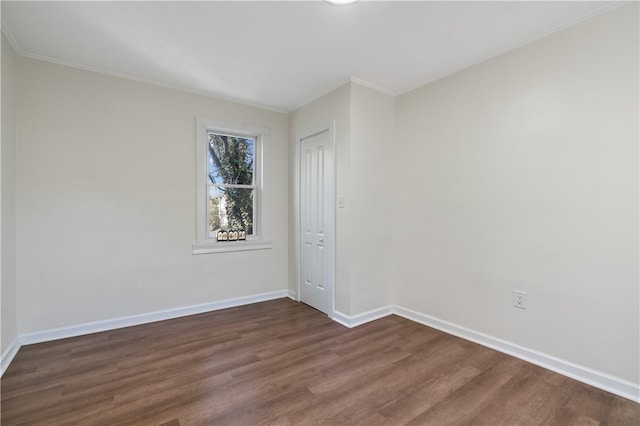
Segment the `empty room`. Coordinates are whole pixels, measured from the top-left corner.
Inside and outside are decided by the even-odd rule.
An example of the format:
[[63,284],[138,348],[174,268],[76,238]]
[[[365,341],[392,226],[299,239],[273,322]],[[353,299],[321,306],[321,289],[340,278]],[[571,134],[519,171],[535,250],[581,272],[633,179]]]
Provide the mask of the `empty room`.
[[481,425],[640,425],[640,4],[635,1],[118,1],[1,1],[1,9],[0,277],[1,333],[0,421],[2,425]]

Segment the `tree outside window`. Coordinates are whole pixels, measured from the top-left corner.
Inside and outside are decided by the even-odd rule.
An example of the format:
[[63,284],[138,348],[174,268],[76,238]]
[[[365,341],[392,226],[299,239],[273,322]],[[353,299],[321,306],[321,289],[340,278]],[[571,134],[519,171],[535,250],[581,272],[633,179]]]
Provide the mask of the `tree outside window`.
[[255,137],[249,137],[219,133],[208,131],[208,231],[210,237],[214,237],[219,230],[235,231],[244,230],[248,236],[254,235],[255,192]]
[[269,128],[247,124],[213,120],[196,116],[195,142],[196,164],[196,241],[193,247],[193,254],[198,254],[267,249],[272,248],[272,242],[264,237],[269,235],[264,216],[265,200],[264,179],[268,174],[266,169],[269,141]]

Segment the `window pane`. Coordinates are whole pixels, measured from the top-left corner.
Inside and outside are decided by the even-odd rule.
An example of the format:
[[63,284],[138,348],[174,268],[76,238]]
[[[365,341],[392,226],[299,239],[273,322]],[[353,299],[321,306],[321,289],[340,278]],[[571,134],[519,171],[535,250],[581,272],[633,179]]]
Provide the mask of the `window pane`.
[[209,189],[209,198],[208,202],[209,212],[209,224],[208,229],[210,238],[216,238],[216,235],[219,230],[234,231],[244,230],[247,235],[253,235],[253,194],[254,190],[247,188],[231,188],[227,187],[223,188],[212,186]]
[[249,185],[253,185],[254,161],[254,150],[255,142],[253,138],[246,138],[226,135],[208,132],[208,174],[210,183],[215,184],[228,184]]

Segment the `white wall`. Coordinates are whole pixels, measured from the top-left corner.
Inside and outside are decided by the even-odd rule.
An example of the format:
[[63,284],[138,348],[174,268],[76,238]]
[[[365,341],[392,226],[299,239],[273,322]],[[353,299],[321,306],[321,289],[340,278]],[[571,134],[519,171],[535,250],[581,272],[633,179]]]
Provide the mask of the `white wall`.
[[[17,264],[19,333],[24,333],[204,303],[286,289],[287,285],[288,226],[287,159],[287,115],[249,107],[26,58],[19,58],[19,86],[17,162]],[[269,176],[264,186],[273,250],[192,255],[191,251],[195,238],[195,116],[268,127],[270,131]]]
[[15,204],[15,159],[16,137],[16,84],[17,80],[16,55],[2,33],[2,48],[1,93],[2,103],[1,116],[2,120],[1,127],[2,131],[1,150],[1,202],[1,215],[0,232],[1,238],[0,277],[1,287],[0,291],[1,307],[1,339],[0,353],[5,354],[17,336],[16,297],[16,258],[15,254],[16,238],[15,225],[16,221]]
[[[638,143],[639,139],[638,74],[638,6],[636,2],[401,96],[397,98],[397,146],[394,229],[414,229],[413,238],[394,238],[394,277],[396,304],[637,383],[639,379],[639,355]],[[527,291],[527,310],[511,307],[512,289]]]
[[[395,98],[355,83],[348,83],[290,114],[289,126],[290,138],[291,199],[290,214],[295,217],[299,200],[299,185],[298,180],[299,159],[298,139],[322,125],[336,119],[336,197],[344,198],[344,208],[336,208],[336,264],[335,305],[338,312],[350,316],[389,305],[391,301],[391,236],[393,160],[392,152],[395,124]],[[293,221],[290,226],[291,239],[290,270],[290,289],[297,291],[295,225]]]
[[404,230],[393,229],[393,179],[395,147],[395,98],[391,96],[355,83],[351,83],[351,196],[346,205],[351,216],[351,226],[348,232],[351,238],[351,305],[350,314],[355,315],[389,305],[391,301],[391,275],[392,239],[394,232],[400,232]]
[[[297,282],[298,282],[295,253],[298,243],[295,231],[295,219],[298,214],[299,194],[299,183],[297,179],[299,172],[299,149],[297,140],[322,127],[335,121],[335,145],[334,149],[335,163],[336,195],[350,199],[350,150],[351,130],[350,107],[350,85],[346,84],[323,96],[290,114],[289,119],[289,159],[291,204],[289,210],[291,218],[289,230],[290,234],[289,281],[290,290],[297,293]],[[335,281],[334,285],[335,309],[340,312],[348,314],[350,310],[350,284],[351,280],[350,243],[348,232],[351,226],[351,222],[348,208],[336,209],[335,227],[336,237],[335,244],[336,248]]]
[[[345,198],[345,209],[336,209],[336,310],[351,316],[392,303],[638,383],[639,336],[638,245],[638,5],[634,3],[394,99],[352,82],[286,115],[28,59],[8,54],[3,38],[2,101],[2,351],[16,335],[16,281],[18,333],[25,333],[279,290],[295,290],[295,218],[298,192],[296,139],[310,129],[336,119],[336,194]],[[190,249],[195,239],[194,116],[265,126],[271,129],[270,176],[266,189],[273,250],[193,256]],[[16,85],[9,82],[17,67],[17,160],[11,161],[16,128],[11,126]],[[511,290],[527,290],[527,311],[511,307]],[[17,253],[16,278],[6,279],[5,265],[12,265],[13,244]],[[16,243],[5,233],[15,219]]]

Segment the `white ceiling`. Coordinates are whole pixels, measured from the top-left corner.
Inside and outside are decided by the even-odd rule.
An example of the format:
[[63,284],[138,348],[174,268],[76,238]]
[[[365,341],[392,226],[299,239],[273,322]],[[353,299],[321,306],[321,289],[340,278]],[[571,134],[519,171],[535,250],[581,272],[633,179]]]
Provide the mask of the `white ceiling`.
[[577,1],[521,2],[448,1],[362,1],[356,5],[336,7],[322,1],[252,2],[13,2],[2,0],[2,28],[19,54],[254,105],[285,112],[291,111],[353,78],[393,94],[402,93],[569,26],[622,4],[618,2]]

